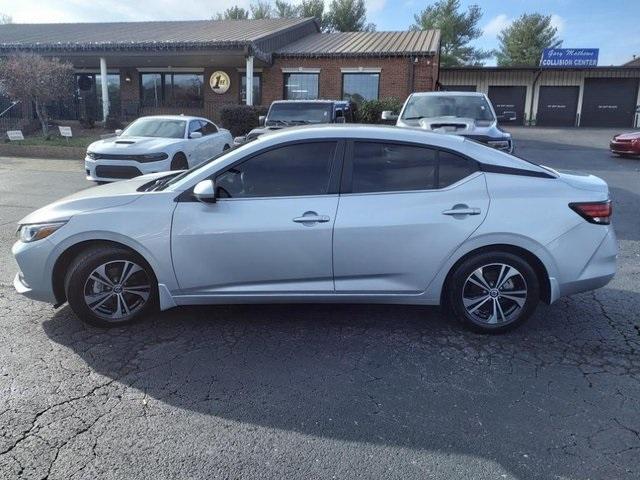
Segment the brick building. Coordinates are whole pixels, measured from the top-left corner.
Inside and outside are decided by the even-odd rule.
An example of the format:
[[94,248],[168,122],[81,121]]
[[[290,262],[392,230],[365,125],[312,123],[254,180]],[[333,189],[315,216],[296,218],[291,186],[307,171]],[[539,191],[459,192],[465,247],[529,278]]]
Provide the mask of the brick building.
[[[278,99],[313,99],[317,98],[362,100],[395,97],[403,100],[413,91],[433,90],[438,78],[439,31],[322,33],[315,19],[286,19],[56,24],[18,24],[0,25],[0,57],[23,52],[32,52],[69,61],[75,67],[76,87],[71,105],[51,106],[54,117],[90,116],[100,121],[108,115],[128,118],[152,113],[188,113],[214,117],[220,105],[242,103],[265,106]],[[254,86],[247,91],[246,84]]]

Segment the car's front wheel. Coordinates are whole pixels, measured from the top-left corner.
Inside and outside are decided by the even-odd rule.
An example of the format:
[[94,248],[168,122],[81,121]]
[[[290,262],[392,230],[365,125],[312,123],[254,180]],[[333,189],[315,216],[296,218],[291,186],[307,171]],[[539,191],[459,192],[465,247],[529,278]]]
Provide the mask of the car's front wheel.
[[131,322],[153,309],[157,303],[157,284],[152,271],[138,255],[123,248],[105,245],[93,248],[82,253],[70,264],[65,280],[65,291],[69,305],[80,319],[94,326],[105,327],[116,326]]
[[448,305],[457,318],[468,328],[483,333],[501,333],[519,326],[533,313],[539,300],[539,281],[535,271],[527,261],[519,256],[509,252],[484,252],[467,259],[457,266],[450,276],[447,286]]

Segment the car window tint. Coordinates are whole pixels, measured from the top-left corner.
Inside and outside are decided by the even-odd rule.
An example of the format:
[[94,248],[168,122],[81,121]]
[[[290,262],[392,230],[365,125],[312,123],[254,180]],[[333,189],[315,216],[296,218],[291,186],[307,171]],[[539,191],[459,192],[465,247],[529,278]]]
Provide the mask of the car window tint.
[[314,195],[327,194],[331,168],[337,142],[312,142],[302,144],[288,145],[261,153],[234,167],[217,177],[216,184],[220,197],[225,198],[270,197]]
[[203,124],[202,131],[203,135],[208,135],[213,134],[218,132],[217,127],[213,124],[211,122],[203,121],[202,124]]
[[190,135],[195,132],[199,132],[204,134],[202,131],[202,122],[198,120],[194,120],[190,122],[189,129],[189,135]]
[[415,146],[379,143],[355,142],[353,157],[352,192],[355,193],[420,190],[436,188],[436,173],[437,159],[435,150]]
[[441,151],[439,154],[439,175],[438,188],[443,188],[457,182],[471,174],[477,170],[477,165],[473,161],[455,154],[448,152]]

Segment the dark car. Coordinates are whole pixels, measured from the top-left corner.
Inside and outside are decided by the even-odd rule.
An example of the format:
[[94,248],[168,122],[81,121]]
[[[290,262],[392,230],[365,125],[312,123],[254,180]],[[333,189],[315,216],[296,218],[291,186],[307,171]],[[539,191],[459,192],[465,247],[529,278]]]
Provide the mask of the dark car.
[[640,155],[640,131],[638,132],[626,133],[615,135],[610,142],[610,148],[611,152],[622,156]]
[[237,146],[252,140],[265,133],[288,127],[310,124],[341,123],[353,122],[353,108],[350,102],[334,100],[281,100],[272,103],[266,116],[260,118],[261,127],[255,128],[246,135],[234,138],[234,145]]

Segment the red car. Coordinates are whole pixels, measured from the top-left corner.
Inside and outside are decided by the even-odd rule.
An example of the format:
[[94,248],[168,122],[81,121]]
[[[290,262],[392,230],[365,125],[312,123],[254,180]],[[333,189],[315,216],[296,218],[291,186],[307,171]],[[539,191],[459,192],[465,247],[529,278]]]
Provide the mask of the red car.
[[635,132],[631,133],[626,133],[615,135],[610,142],[610,148],[611,152],[622,156],[629,155],[640,155],[640,132]]

